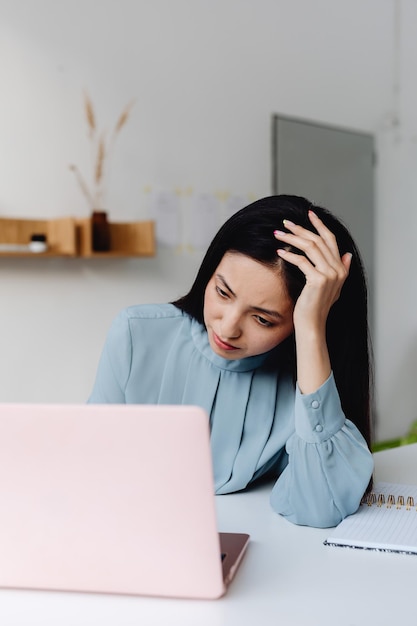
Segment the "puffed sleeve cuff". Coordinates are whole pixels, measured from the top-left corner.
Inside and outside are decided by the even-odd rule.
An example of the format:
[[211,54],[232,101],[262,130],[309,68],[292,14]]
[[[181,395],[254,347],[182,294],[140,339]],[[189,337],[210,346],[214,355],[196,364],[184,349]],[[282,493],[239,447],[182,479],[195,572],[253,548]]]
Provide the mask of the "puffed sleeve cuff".
[[298,386],[296,386],[295,403],[295,430],[298,436],[307,443],[321,443],[329,439],[337,433],[343,426],[345,422],[345,416],[342,410],[338,392],[332,372],[327,380],[314,392],[310,394],[302,394]]

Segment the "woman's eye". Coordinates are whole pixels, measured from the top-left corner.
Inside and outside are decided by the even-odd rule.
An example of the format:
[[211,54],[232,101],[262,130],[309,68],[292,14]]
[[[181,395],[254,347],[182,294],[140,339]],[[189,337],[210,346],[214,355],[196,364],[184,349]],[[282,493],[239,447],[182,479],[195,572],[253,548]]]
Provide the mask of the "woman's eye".
[[219,295],[223,298],[227,298],[228,296],[228,294],[223,289],[218,286],[216,286],[216,290]]
[[260,316],[255,316],[256,321],[257,320],[260,325],[267,327],[271,327],[272,325],[272,323],[264,318]]

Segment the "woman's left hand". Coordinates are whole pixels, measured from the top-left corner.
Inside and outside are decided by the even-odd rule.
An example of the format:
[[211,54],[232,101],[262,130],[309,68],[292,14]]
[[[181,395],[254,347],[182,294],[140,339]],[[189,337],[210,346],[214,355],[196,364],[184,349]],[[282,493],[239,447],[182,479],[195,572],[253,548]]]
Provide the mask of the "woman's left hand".
[[338,298],[349,272],[352,256],[349,252],[340,256],[335,236],[323,223],[313,211],[309,211],[309,219],[319,234],[306,229],[287,220],[284,220],[284,225],[290,232],[275,231],[275,237],[281,241],[290,244],[304,252],[306,256],[290,252],[284,249],[278,249],[277,254],[286,261],[296,266],[305,274],[306,283],[296,303],[294,311],[294,326],[297,333],[297,328],[318,330],[325,332],[326,321],[331,307]]

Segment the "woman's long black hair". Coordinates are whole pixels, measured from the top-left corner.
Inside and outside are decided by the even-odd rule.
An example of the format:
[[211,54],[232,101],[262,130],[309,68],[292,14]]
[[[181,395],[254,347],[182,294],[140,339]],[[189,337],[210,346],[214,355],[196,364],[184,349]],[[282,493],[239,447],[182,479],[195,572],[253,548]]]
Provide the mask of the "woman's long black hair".
[[[327,322],[327,341],[331,364],[344,413],[359,429],[371,446],[371,419],[370,415],[371,363],[368,323],[367,288],[364,269],[360,254],[348,230],[341,221],[324,208],[314,205],[306,199],[298,196],[280,195],[261,199],[240,210],[225,222],[214,238],[207,251],[190,291],[173,304],[203,324],[204,294],[208,283],[226,252],[237,252],[248,256],[268,266],[280,266],[290,297],[295,303],[305,284],[305,275],[295,266],[277,256],[277,249],[284,247],[300,254],[304,254],[299,250],[275,239],[273,232],[277,229],[287,231],[282,220],[287,219],[311,231],[316,232],[308,217],[308,212],[311,208],[335,236],[341,256],[347,252],[353,254],[349,274],[344,284],[339,298],[331,308]],[[294,339],[292,335],[292,372],[295,378],[295,360]]]

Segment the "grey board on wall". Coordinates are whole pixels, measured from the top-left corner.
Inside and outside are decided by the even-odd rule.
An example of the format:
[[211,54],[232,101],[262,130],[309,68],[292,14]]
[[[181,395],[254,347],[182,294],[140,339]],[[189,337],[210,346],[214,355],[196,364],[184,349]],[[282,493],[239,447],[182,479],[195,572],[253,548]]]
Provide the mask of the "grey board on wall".
[[371,330],[373,325],[375,260],[374,197],[375,143],[374,136],[370,134],[276,114],[272,119],[272,193],[298,195],[304,196],[316,204],[326,207],[341,219],[349,229],[360,250],[366,270],[369,292],[369,314]]

